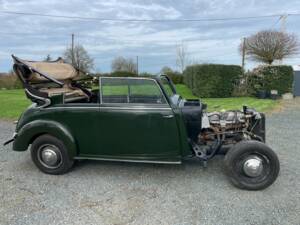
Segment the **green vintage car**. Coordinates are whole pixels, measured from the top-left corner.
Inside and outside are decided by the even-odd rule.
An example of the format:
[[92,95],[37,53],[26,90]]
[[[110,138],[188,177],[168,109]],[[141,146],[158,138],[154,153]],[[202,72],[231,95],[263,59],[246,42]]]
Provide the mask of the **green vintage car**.
[[13,151],[26,151],[30,145],[32,159],[36,166],[42,171],[49,174],[62,174],[70,170],[75,160],[87,159],[132,162],[178,164],[191,158],[196,158],[204,164],[218,154],[225,154],[225,167],[230,179],[234,185],[240,188],[254,190],[266,188],[276,180],[279,172],[279,162],[275,153],[265,145],[265,115],[245,106],[241,111],[234,110],[223,112],[206,112],[206,106],[196,99],[192,100],[184,99],[177,93],[174,86],[169,78],[163,75],[155,78],[129,77],[100,77],[96,89],[90,90],[82,86],[76,79],[78,73],[71,65],[64,63],[61,59],[50,62],[42,62],[26,61],[13,56],[14,62],[13,69],[22,82],[27,96],[33,103],[19,118],[13,138],[6,143],[13,142]]

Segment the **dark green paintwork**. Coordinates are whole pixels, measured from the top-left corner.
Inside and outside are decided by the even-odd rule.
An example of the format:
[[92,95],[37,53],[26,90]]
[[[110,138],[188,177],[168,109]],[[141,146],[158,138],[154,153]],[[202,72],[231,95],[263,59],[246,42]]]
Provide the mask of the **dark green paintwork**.
[[57,98],[51,105],[45,108],[37,108],[34,105],[27,109],[20,118],[16,128],[17,136],[14,142],[13,149],[16,151],[25,151],[35,138],[42,134],[48,133],[58,138],[64,142],[70,154],[70,157],[130,160],[139,160],[180,162],[182,158],[192,154],[191,152],[181,111],[177,106],[166,104],[143,105],[139,104],[104,104],[96,103],[60,104]]

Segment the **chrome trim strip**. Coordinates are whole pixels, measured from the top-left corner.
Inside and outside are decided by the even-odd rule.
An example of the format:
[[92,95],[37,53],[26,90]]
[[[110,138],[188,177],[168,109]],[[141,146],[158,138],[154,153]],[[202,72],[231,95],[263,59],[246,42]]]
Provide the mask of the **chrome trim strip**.
[[69,107],[57,106],[58,107],[52,106],[54,107],[48,107],[44,109],[99,109],[99,107],[87,107],[89,106],[85,107],[80,107],[78,106],[79,107],[74,106],[76,107],[71,106],[73,107]]
[[166,110],[170,111],[173,109],[169,108],[163,108],[147,107],[100,107],[88,107],[90,106],[83,107],[77,106],[79,107],[74,106],[66,107],[57,106],[59,107],[49,107],[44,109],[61,109],[59,108],[68,109],[101,109],[109,109],[132,110]]
[[24,89],[26,90],[24,91],[32,97],[45,102],[43,105],[36,107],[39,108],[43,108],[51,104],[51,100],[47,98],[43,98],[35,95],[31,93],[28,89]]
[[146,109],[151,110],[170,110],[170,111],[173,109],[169,108],[163,108],[147,107],[135,107],[137,108],[131,107],[112,107],[108,106],[110,107],[100,107],[100,109],[117,109],[132,110],[148,110]]
[[101,76],[100,79],[102,78],[117,79],[134,79],[149,80],[154,80],[155,82],[155,79],[154,78],[144,77],[113,77],[105,76]]
[[14,132],[13,135],[13,139],[15,139],[17,137],[18,133],[16,132]]
[[141,160],[119,159],[104,158],[98,157],[100,158],[86,157],[81,157],[77,156],[79,157],[74,157],[74,159],[86,159],[91,160],[108,161],[123,162],[127,162],[142,163],[146,163],[163,164],[180,164],[183,162],[179,161],[159,161],[145,160]]

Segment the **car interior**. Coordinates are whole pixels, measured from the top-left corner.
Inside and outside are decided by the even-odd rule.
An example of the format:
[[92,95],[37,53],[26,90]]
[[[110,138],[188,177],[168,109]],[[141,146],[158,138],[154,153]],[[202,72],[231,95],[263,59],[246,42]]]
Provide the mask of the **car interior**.
[[14,60],[14,71],[21,81],[25,90],[27,97],[31,100],[39,105],[43,105],[47,99],[57,96],[63,96],[63,103],[117,103],[150,104],[163,104],[167,103],[165,98],[158,85],[153,79],[124,78],[106,77],[101,78],[100,88],[92,90],[84,87],[78,82],[79,72],[71,65],[63,61],[63,59],[59,58],[53,61],[33,61],[23,60],[15,56],[12,56]]

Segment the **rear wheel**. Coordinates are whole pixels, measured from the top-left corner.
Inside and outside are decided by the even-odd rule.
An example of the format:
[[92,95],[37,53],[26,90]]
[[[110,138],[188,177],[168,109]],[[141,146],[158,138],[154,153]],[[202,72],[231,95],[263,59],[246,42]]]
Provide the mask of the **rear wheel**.
[[229,150],[225,156],[225,165],[227,173],[232,183],[239,188],[250,190],[258,190],[266,188],[272,184],[276,179],[279,173],[280,167],[279,161],[277,156],[274,151],[264,144],[260,142],[256,141],[243,141],[238,143]]
[[50,135],[42,135],[35,139],[31,147],[31,155],[32,159],[35,164],[42,172],[50,174],[56,174],[56,175],[65,173],[71,168],[73,164],[73,160],[69,158],[68,152],[65,146],[62,141]]

